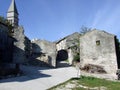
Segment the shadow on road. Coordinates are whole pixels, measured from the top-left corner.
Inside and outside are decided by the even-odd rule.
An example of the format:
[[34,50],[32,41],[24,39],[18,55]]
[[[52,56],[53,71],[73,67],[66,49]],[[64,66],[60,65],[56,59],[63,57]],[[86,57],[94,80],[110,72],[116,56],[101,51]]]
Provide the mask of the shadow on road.
[[23,82],[36,79],[41,78],[51,77],[51,75],[49,75],[42,73],[42,70],[47,70],[51,68],[43,67],[39,67],[27,66],[23,66],[23,65],[20,67],[23,73],[23,75],[21,76],[11,78],[5,79],[0,80],[0,83],[13,82]]

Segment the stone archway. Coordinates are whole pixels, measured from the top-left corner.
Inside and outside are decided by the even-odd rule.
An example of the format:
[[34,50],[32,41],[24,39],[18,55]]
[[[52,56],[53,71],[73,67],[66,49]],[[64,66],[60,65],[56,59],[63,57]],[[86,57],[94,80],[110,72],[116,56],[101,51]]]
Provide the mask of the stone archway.
[[64,61],[68,59],[68,54],[67,50],[61,49],[63,50],[59,50],[57,54],[57,61]]
[[57,60],[56,66],[59,67],[65,67],[69,66],[68,61],[67,63],[68,58],[69,60],[68,51],[63,49],[61,51],[60,49],[57,53],[56,62]]

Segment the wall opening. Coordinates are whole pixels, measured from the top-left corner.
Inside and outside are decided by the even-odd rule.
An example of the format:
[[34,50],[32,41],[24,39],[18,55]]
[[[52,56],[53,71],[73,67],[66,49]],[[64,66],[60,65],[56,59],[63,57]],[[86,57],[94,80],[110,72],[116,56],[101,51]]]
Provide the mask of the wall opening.
[[97,46],[101,45],[100,44],[100,40],[97,40],[96,43]]
[[57,61],[64,61],[68,59],[68,54],[67,50],[59,50],[57,54]]

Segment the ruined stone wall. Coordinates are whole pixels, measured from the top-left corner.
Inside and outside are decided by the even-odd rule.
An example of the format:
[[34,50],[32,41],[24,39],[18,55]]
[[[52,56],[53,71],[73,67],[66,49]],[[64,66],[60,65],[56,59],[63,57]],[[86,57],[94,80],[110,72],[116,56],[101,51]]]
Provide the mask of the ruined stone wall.
[[115,44],[115,38],[114,38],[115,36],[111,34],[105,32],[103,31],[93,30],[80,37],[80,62],[82,67],[83,67],[88,64],[97,65],[103,67],[104,70],[109,74],[115,74],[117,69],[117,61],[116,57]]
[[[45,40],[39,40],[41,39],[32,41],[32,57],[36,59],[36,60],[43,61],[40,63],[45,62],[43,64],[45,63],[49,65],[49,66],[56,67],[56,47],[55,43],[50,42]],[[44,66],[44,65],[40,65],[43,66]]]
[[16,40],[14,44],[15,47],[14,48],[13,59],[14,63],[23,63],[21,64],[26,63],[27,63],[29,58],[28,58],[30,54],[29,51],[30,53],[30,40],[25,36],[23,27],[21,26],[14,28],[14,36],[13,36],[15,39]]

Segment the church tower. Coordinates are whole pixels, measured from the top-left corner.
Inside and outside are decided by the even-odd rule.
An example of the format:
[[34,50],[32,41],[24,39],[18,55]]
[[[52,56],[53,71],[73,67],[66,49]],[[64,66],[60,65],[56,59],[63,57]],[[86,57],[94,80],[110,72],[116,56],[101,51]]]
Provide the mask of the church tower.
[[7,19],[10,23],[11,24],[13,25],[11,26],[17,27],[19,22],[18,14],[19,16],[16,5],[15,0],[12,0],[12,1],[7,13]]

